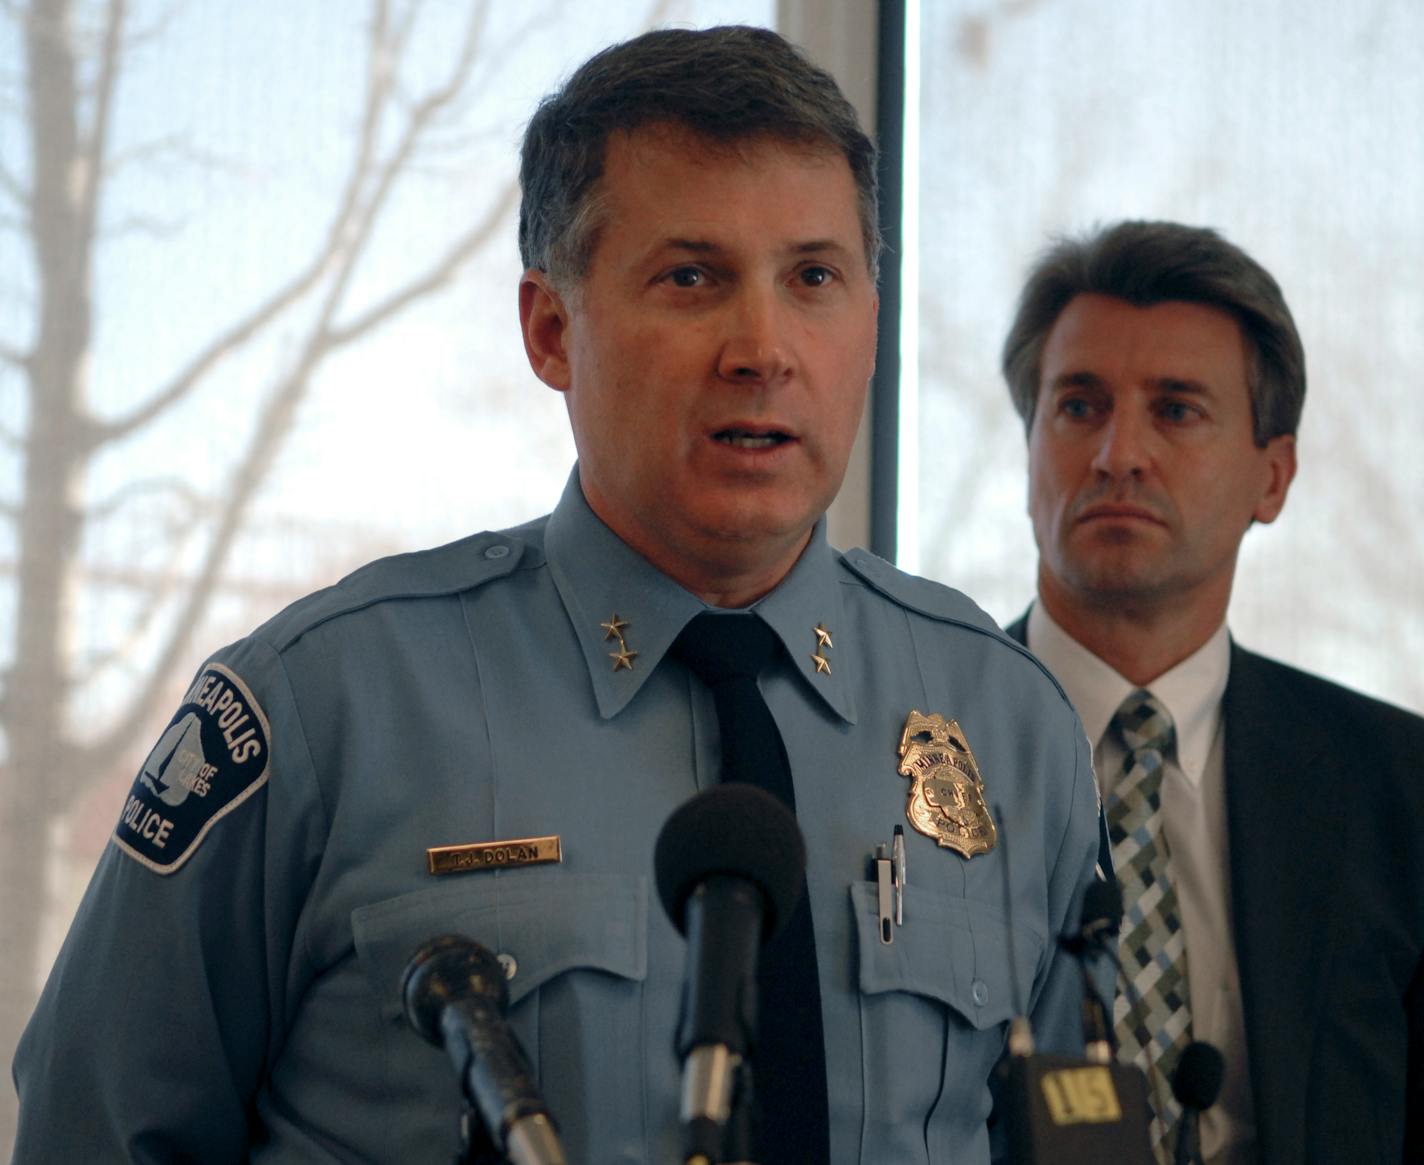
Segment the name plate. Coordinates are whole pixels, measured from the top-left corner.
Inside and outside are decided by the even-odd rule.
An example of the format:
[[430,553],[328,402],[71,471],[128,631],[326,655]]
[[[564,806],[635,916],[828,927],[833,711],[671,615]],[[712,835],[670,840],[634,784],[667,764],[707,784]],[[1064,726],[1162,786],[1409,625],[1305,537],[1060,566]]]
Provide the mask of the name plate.
[[428,871],[433,875],[473,872],[540,864],[562,862],[560,836],[548,836],[435,847],[427,848]]

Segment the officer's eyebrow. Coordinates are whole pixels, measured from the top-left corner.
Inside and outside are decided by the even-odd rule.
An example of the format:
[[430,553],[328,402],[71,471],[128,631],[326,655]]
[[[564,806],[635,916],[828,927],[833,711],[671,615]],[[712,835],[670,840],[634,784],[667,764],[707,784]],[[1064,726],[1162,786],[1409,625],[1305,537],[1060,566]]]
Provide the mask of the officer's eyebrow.
[[[821,255],[843,261],[853,257],[853,250],[834,238],[814,238],[788,243],[784,250],[792,256]],[[659,241],[649,249],[655,252],[677,251],[695,255],[717,255],[726,253],[731,249],[709,239],[678,236],[670,236]]]

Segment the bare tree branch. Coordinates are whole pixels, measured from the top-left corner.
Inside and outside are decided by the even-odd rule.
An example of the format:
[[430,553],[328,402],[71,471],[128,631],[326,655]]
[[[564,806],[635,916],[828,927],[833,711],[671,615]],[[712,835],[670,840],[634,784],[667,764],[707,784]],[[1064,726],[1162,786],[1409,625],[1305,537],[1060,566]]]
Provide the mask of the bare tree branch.
[[162,37],[169,29],[182,5],[180,0],[176,0],[154,16],[146,26],[132,28],[125,38],[125,52],[140,48]]
[[31,193],[8,168],[0,166],[0,193],[4,193],[17,205],[27,210],[31,204]]
[[[95,653],[77,667],[78,673],[90,679],[132,656],[135,650],[149,633],[171,598],[183,585],[184,580],[180,570],[170,568],[159,575],[126,629],[116,637],[117,641],[107,649]],[[201,514],[191,513],[175,533],[174,543],[179,546],[200,527]]]
[[181,220],[171,219],[160,219],[149,215],[132,214],[100,230],[96,237],[107,240],[116,239],[138,235],[153,239],[170,239],[181,233],[185,224]]
[[105,162],[116,87],[121,65],[120,57],[127,0],[109,0],[94,96],[94,112],[88,131],[82,134],[80,149],[83,165],[81,207],[81,218],[86,236],[93,238],[103,184],[101,180]]
[[205,501],[189,483],[178,477],[165,477],[145,479],[128,483],[106,500],[89,508],[90,521],[100,521],[108,519],[138,498],[149,495],[166,495],[174,497],[184,504],[190,514],[200,514],[205,506]]
[[332,347],[342,346],[375,329],[416,301],[432,293],[449,281],[472,254],[489,241],[495,231],[503,226],[507,215],[517,202],[518,186],[511,181],[488,211],[484,219],[461,238],[429,269],[348,323],[331,331],[329,337]]
[[135,163],[151,163],[178,152],[184,144],[183,138],[177,134],[171,134],[163,137],[137,143],[122,150],[113,151],[105,160],[100,177],[112,177],[125,168]]
[[149,721],[168,686],[168,677],[187,648],[194,630],[216,590],[226,560],[260,486],[277,455],[307,388],[310,374],[320,356],[319,344],[307,351],[294,371],[276,383],[260,413],[257,426],[233,477],[225,505],[196,577],[191,583],[181,607],[143,685],[102,738],[80,749],[83,759],[93,764],[130,746]]
[[213,369],[275,321],[313,289],[350,242],[353,220],[357,217],[361,193],[371,173],[382,114],[389,103],[394,65],[388,54],[387,7],[385,0],[376,0],[368,48],[367,89],[358,141],[340,199],[325,237],[305,269],[279,287],[241,319],[211,341],[170,382],[127,415],[97,426],[94,435],[96,445],[118,442],[142,427],[189,395]]
[[[224,566],[254,500],[292,426],[320,361],[339,343],[346,343],[439,288],[491,233],[514,197],[512,187],[481,222],[444,254],[431,269],[341,329],[332,326],[382,209],[429,127],[456,98],[467,81],[478,44],[477,21],[473,19],[447,80],[415,104],[390,155],[378,163],[375,159],[382,117],[390,104],[396,59],[388,55],[393,45],[403,45],[410,24],[389,31],[386,3],[377,0],[371,32],[366,101],[355,160],[327,242],[302,291],[312,288],[329,266],[333,267],[318,310],[291,371],[274,386],[259,416],[257,425],[235,472],[211,542],[144,684],[102,739],[84,748],[74,772],[86,771],[84,760],[111,756],[129,745],[151,717],[167,689],[168,679],[216,590]],[[262,324],[262,313],[277,314],[276,298],[225,337],[229,347],[241,328],[251,335]],[[131,417],[106,429],[108,434],[135,427],[141,414],[153,415],[160,406],[157,398]],[[223,354],[222,339],[208,350],[214,361]],[[283,294],[295,300],[294,283]],[[204,370],[190,370],[195,382]]]

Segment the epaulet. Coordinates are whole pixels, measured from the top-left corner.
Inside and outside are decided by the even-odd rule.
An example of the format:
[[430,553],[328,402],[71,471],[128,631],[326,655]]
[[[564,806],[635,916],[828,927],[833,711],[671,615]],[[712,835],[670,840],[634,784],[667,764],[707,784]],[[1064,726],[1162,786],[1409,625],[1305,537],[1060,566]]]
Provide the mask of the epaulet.
[[885,560],[862,548],[855,548],[841,554],[843,564],[863,581],[898,605],[935,620],[959,624],[1000,638],[1004,636],[997,624],[975,603],[963,593],[942,584],[904,572]]
[[1071,704],[1058,681],[1036,656],[1002,630],[994,620],[966,595],[942,584],[903,572],[885,560],[860,547],[842,553],[841,559],[845,567],[870,586],[900,606],[932,619],[956,624],[988,636],[1022,656],[1047,678],[1063,699]]
[[388,600],[430,597],[460,593],[509,574],[522,564],[535,567],[543,562],[542,521],[511,530],[480,533],[434,548],[386,557],[364,565],[331,586],[298,600],[253,632],[281,652],[311,629],[332,619]]

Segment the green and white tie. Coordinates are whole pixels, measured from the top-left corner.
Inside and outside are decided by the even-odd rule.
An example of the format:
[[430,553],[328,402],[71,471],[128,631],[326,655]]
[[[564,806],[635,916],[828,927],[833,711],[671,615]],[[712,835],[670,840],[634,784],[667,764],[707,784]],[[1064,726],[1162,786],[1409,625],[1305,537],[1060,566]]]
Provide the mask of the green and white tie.
[[[1127,749],[1122,774],[1106,800],[1106,812],[1114,862],[1125,905],[1120,951],[1124,969],[1137,994],[1133,1001],[1120,994],[1115,1003],[1114,1024],[1122,1059],[1136,1064],[1150,1074],[1155,1064],[1168,1086],[1161,1094],[1170,1098],[1170,1083],[1181,1053],[1191,1039],[1186,950],[1170,855],[1163,827],[1161,800],[1164,759],[1174,739],[1174,727],[1169,711],[1145,689],[1135,690],[1124,700],[1111,721]],[[1170,1129],[1180,1113],[1171,1099],[1160,1123],[1154,1125],[1154,1146],[1159,1160],[1165,1161]]]

